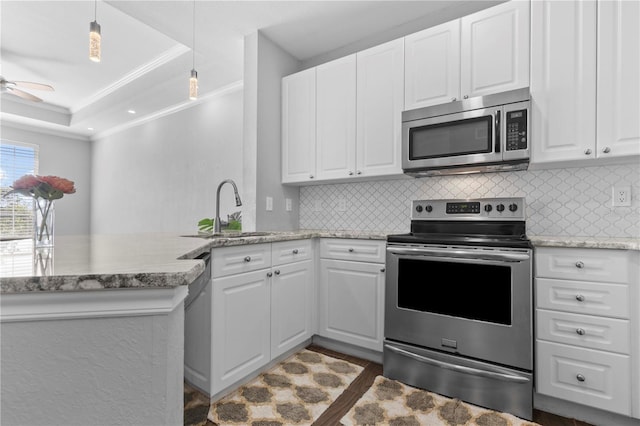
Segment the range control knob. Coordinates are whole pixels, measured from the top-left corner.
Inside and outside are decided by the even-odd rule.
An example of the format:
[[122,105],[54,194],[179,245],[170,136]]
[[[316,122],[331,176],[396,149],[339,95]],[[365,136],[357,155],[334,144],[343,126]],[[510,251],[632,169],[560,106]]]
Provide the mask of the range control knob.
[[425,208],[426,211],[430,213],[430,211],[431,213],[433,209],[431,205],[426,205]]
[[423,207],[421,205],[417,205],[416,208],[415,208],[418,213],[421,213],[423,211]]
[[513,203],[509,205],[509,209],[512,213],[513,212],[517,211],[518,207],[517,204]]
[[488,204],[487,203],[484,207],[484,210],[487,212],[491,212],[493,208],[492,209],[492,205]]
[[501,212],[504,211],[505,207],[503,204],[498,204],[496,207],[497,211]]

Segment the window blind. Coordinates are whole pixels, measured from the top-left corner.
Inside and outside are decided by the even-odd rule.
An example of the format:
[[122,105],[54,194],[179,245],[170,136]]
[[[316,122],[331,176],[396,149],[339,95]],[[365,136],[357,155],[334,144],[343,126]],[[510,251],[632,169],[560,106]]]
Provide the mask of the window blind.
[[38,164],[38,146],[0,140],[0,184],[1,188],[0,209],[0,236],[2,240],[21,238],[31,238],[33,234],[34,207],[32,198],[17,194],[13,194],[5,197],[5,194],[11,190],[11,186],[15,180],[26,174],[37,174]]

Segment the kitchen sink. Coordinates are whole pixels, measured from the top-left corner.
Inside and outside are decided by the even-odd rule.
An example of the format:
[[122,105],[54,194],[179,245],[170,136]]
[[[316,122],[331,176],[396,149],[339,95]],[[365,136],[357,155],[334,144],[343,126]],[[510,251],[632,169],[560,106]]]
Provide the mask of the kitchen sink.
[[195,237],[208,239],[215,238],[237,238],[248,237],[263,236],[272,235],[272,232],[222,232],[220,233],[205,233],[190,235],[181,235],[184,237]]

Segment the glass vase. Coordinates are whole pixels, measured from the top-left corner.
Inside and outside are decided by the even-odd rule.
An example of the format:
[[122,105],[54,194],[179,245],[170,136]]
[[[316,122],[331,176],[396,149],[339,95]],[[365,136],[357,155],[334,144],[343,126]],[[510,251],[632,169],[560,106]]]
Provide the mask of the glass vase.
[[40,248],[53,247],[54,243],[54,201],[41,198],[35,198],[35,214],[34,245],[35,248]]

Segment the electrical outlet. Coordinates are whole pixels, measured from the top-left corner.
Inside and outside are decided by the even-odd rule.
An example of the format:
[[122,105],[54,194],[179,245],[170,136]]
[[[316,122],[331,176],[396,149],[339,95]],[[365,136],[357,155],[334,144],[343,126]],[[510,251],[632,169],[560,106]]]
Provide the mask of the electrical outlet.
[[266,196],[266,211],[273,211],[273,197]]
[[288,198],[286,198],[285,201],[285,210],[288,211],[292,211],[292,199]]
[[344,212],[347,210],[346,207],[346,200],[343,198],[339,198],[336,203],[336,210],[340,212]]
[[313,211],[316,212],[321,212],[322,210],[322,201],[319,199],[315,199],[314,202]]
[[612,186],[612,206],[616,207],[627,206],[631,206],[631,186]]

